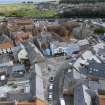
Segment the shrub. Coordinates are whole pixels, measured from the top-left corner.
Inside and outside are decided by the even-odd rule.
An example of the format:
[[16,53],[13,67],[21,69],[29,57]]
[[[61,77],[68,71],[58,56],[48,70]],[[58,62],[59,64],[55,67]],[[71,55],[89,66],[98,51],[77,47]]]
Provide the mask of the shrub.
[[105,33],[105,29],[103,28],[98,28],[94,30],[94,33],[99,34],[104,34]]

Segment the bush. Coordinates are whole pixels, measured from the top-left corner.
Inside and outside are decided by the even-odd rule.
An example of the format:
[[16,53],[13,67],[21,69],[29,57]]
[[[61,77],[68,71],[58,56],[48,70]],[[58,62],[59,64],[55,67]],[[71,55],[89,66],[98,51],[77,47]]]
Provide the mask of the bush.
[[0,13],[0,16],[5,16],[5,13]]
[[103,28],[98,28],[94,30],[94,33],[97,34],[104,34],[105,33],[105,29]]

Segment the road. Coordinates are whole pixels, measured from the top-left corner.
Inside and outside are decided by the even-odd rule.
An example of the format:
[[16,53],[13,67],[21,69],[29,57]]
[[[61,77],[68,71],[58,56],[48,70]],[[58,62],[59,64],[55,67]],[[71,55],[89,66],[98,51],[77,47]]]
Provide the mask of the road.
[[54,85],[53,96],[53,105],[60,105],[59,97],[62,97],[63,96],[62,92],[63,94],[63,84],[65,72],[68,68],[67,65],[62,65],[62,66],[58,71],[56,74],[55,79]]

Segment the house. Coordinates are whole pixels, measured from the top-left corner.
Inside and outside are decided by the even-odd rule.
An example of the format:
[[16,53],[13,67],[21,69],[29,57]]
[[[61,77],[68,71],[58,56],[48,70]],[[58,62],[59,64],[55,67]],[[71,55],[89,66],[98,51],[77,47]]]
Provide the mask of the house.
[[[18,105],[45,105],[43,90],[43,80],[41,78],[41,72],[39,71],[40,67],[37,65],[32,66],[32,72],[30,74],[24,73],[26,74],[22,75],[22,71],[26,69],[25,68],[24,65],[18,64],[16,65],[14,65],[9,69],[9,67],[7,67],[8,70],[5,72],[1,72],[0,75],[0,92],[1,90],[0,99],[0,103],[4,103],[1,105],[5,105],[5,103],[13,102]],[[36,74],[35,72],[35,69],[37,69],[39,70],[36,70]],[[1,100],[4,99],[5,99],[5,101]],[[5,83],[5,85],[1,85],[3,84]],[[8,74],[9,72],[9,76]],[[20,75],[22,76],[19,76]]]
[[16,64],[18,65],[14,65],[12,68],[12,72],[11,73],[12,77],[23,77],[24,76],[26,71],[25,66],[21,64]]
[[11,42],[8,42],[0,44],[0,48],[3,48],[1,49],[5,48],[9,48],[13,47],[13,44]]
[[70,55],[74,53],[79,52],[80,48],[78,45],[79,44],[68,43],[64,42],[60,42],[56,41],[55,42],[51,42],[50,44],[50,48],[53,56],[57,54],[63,54]]
[[82,39],[84,40],[80,40],[77,42],[81,49],[87,49],[85,48],[89,47],[89,41],[86,39]]
[[105,71],[104,67],[105,69],[105,64],[103,63],[98,63],[93,60],[94,61],[90,61],[89,64],[90,65],[86,65],[78,70],[80,71],[80,72],[88,76],[90,76],[94,78],[105,78]]
[[25,41],[26,40],[32,38],[33,36],[31,32],[18,31],[12,33],[13,40],[15,40],[15,43],[18,44]]
[[74,88],[74,105],[92,105],[91,95],[89,93],[89,88],[85,85],[83,84],[79,84],[75,86],[77,87]]
[[[12,68],[7,72],[10,73],[8,79],[8,80],[5,85],[0,86],[0,92],[1,90],[0,98],[0,102],[3,102],[2,99],[5,98],[5,100],[4,104],[1,105],[5,105],[5,103],[11,102],[15,102],[15,104],[20,105],[45,105],[44,97],[43,82],[42,78],[41,77],[40,67],[37,65],[33,65],[32,68],[32,72],[29,74],[27,74],[27,73],[20,77],[19,75],[18,78],[16,74],[14,77],[14,73],[20,75],[22,75],[22,71],[25,69],[23,64],[22,66],[20,63],[20,65],[16,65],[12,66]],[[4,78],[1,74],[0,76],[2,76],[2,78],[0,79],[4,80]],[[37,68],[39,70],[36,70]],[[12,72],[11,70],[12,69]],[[35,72],[36,71],[36,74]]]
[[0,52],[1,56],[3,54],[11,54],[11,53],[15,54],[22,48],[19,46],[15,46],[17,47],[7,48],[2,48],[1,47]]
[[92,21],[92,24],[96,26],[97,27],[105,28],[105,23],[104,22],[100,23],[101,22],[96,22]]
[[54,41],[62,41],[62,38],[61,38],[57,35],[54,33],[46,32],[42,32],[42,33],[35,37],[34,37],[33,41],[34,39],[34,43],[45,56],[48,56],[46,55],[51,56],[51,52],[50,43]]
[[85,22],[78,22],[80,23],[79,26],[74,28],[73,30],[73,34],[75,38],[79,39],[83,39],[89,37],[87,36],[91,36],[93,32],[92,31],[90,27],[90,25]]
[[2,54],[4,55],[0,55],[0,67],[3,67],[8,66],[6,67],[11,66],[13,65],[13,62],[10,58],[8,54]]
[[97,93],[98,101],[98,105],[104,105],[105,103],[105,80],[101,80],[100,79],[101,83],[99,82],[101,85],[101,89],[98,90],[98,95]]
[[93,45],[93,50],[100,59],[104,62],[105,62],[105,52],[104,54],[105,50],[105,44],[101,42],[102,43],[99,43],[94,46]]
[[0,35],[0,49],[7,48],[12,48],[13,46],[12,42],[11,41],[6,35],[2,35],[1,37]]
[[[37,47],[35,48],[34,44],[28,41],[24,42],[26,43],[20,44],[19,45],[19,46],[14,47],[10,48],[6,48],[0,49],[1,54],[0,55],[0,93],[0,104],[3,105],[11,105],[9,104],[18,105],[45,105],[44,93],[43,80],[41,72],[41,69],[37,62],[39,58],[40,59],[41,59],[39,62],[42,60],[42,56],[43,57],[38,50]],[[20,61],[21,60],[25,59],[25,60],[29,58],[31,65],[31,67],[29,64],[29,68],[27,71],[27,64],[22,63],[17,60],[16,57],[18,57]],[[6,41],[4,37],[1,37],[1,43]],[[29,55],[27,54],[30,53]]]
[[98,95],[99,101],[99,105],[105,105],[105,95]]
[[45,102],[41,101],[40,99],[36,98],[35,101],[31,102],[25,101],[20,102],[16,102],[17,105],[45,105]]
[[50,9],[51,4],[46,2],[42,2],[37,4],[37,8],[40,10],[46,10]]
[[21,49],[23,50],[20,50],[18,54],[18,58],[20,62],[23,60],[27,60],[28,58],[28,54],[26,50],[25,49]]
[[31,31],[32,31],[33,25],[32,27],[33,22],[32,19],[24,17],[20,19],[21,18],[14,18],[10,17],[12,18],[8,18],[8,22],[7,26],[10,32],[11,31],[12,32],[17,31],[23,29],[27,30],[25,29],[27,29]]
[[0,105],[15,105],[15,102],[11,102],[7,101],[9,102],[0,102]]
[[81,57],[78,58],[74,64],[73,64],[76,69],[78,69],[82,67],[81,64],[86,65],[88,65],[88,61],[94,60],[95,61],[98,63],[101,63],[100,59],[95,55],[91,52],[93,51],[88,50],[86,51],[83,53],[82,53]]

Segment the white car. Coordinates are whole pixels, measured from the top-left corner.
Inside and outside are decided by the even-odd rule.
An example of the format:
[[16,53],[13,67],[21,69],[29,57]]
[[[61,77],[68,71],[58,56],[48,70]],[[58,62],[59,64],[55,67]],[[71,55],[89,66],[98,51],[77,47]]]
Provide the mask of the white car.
[[50,92],[48,94],[48,99],[50,102],[53,98],[53,94],[54,93]]
[[53,90],[54,83],[53,85],[52,83],[50,84],[48,89],[51,90]]

